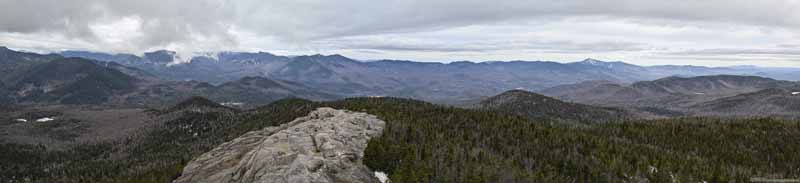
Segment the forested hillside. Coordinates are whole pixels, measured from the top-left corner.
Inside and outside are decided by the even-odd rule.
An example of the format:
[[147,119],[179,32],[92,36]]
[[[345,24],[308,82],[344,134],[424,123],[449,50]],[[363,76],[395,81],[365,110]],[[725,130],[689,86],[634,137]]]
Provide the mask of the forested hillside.
[[535,93],[522,90],[511,90],[489,98],[482,101],[476,107],[480,109],[529,117],[535,120],[546,120],[548,119],[557,120],[569,123],[602,123],[615,120],[621,120],[635,117],[628,112],[621,109],[606,107],[601,107],[576,103],[565,102],[560,100]]
[[297,99],[286,99],[250,111],[214,110],[197,111],[190,108],[152,113],[167,121],[161,125],[121,142],[79,146],[67,151],[49,151],[40,146],[4,144],[0,151],[0,171],[4,172],[0,179],[7,180],[41,182],[167,182],[178,176],[182,168],[188,161],[218,145],[250,131],[287,122],[321,106],[367,112],[388,122],[382,137],[371,140],[364,157],[366,164],[373,169],[389,173],[392,182],[674,182],[746,182],[753,177],[773,177],[796,178],[800,175],[800,126],[799,122],[768,119],[730,120],[695,118],[649,121],[616,122],[581,128],[571,128],[541,120],[533,121],[526,117],[491,112],[440,106],[413,100],[390,98],[357,98],[331,102],[313,102]]

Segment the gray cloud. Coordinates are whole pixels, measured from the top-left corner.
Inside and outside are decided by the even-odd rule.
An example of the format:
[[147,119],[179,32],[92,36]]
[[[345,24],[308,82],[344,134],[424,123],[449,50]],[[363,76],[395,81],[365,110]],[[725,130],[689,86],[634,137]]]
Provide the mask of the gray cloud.
[[800,27],[800,15],[794,12],[800,7],[800,3],[788,0],[762,1],[756,2],[749,0],[706,0],[702,1],[688,0],[667,1],[651,0],[563,0],[559,1],[547,0],[512,0],[496,1],[474,0],[444,0],[410,1],[395,0],[378,2],[369,0],[323,1],[274,0],[267,3],[242,3],[237,12],[247,12],[250,16],[237,16],[237,23],[243,25],[249,29],[299,39],[334,37],[394,32],[400,32],[436,29],[449,27],[500,22],[538,17],[548,19],[573,16],[604,16],[636,19],[645,18],[696,21],[711,21],[770,26],[789,27]]
[[775,56],[796,57],[800,60],[800,49],[705,49],[703,50],[696,50],[675,52],[667,53],[673,55],[708,55],[712,56],[717,55],[754,55]]
[[359,49],[389,51],[404,51],[427,52],[481,52],[507,50],[542,50],[573,53],[586,52],[603,52],[626,51],[640,51],[645,49],[647,45],[641,43],[625,42],[607,42],[579,43],[571,41],[539,41],[535,40],[519,41],[509,41],[505,40],[497,41],[473,41],[457,43],[452,43],[444,41],[434,42],[411,42],[378,40],[362,39],[338,39],[336,40],[328,40],[323,44],[339,49]]
[[777,47],[784,48],[800,48],[800,45],[794,44],[780,44],[778,45],[777,46]]
[[415,31],[419,29],[431,29],[546,16],[577,16],[594,15],[624,17],[639,17],[702,21],[721,21],[748,24],[800,27],[800,14],[794,13],[800,6],[796,1],[791,1],[711,0],[700,1],[690,0],[665,1],[653,0],[594,0],[590,1],[568,0],[561,1],[543,0],[514,0],[496,1],[474,0],[434,0],[420,1],[394,0],[377,2],[369,0],[326,1],[304,0],[274,0],[270,1],[250,0],[231,1],[197,0],[153,0],[131,1],[79,0],[29,0],[25,1],[1,0],[0,5],[0,30],[14,32],[48,31],[63,32],[76,36],[87,36],[89,24],[106,19],[111,19],[127,16],[140,16],[144,22],[142,27],[149,37],[144,44],[157,44],[181,39],[190,34],[213,35],[224,35],[231,25],[259,33],[287,38],[304,39],[403,31]]
[[[800,2],[791,0],[754,1],[750,0],[587,0],[505,0],[497,1],[475,0],[389,0],[385,1],[359,0],[328,1],[324,0],[142,0],[132,1],[83,0],[0,0],[0,40],[0,44],[32,48],[45,48],[49,45],[43,42],[19,41],[23,37],[45,37],[58,43],[54,48],[92,49],[101,51],[136,52],[160,48],[177,49],[184,51],[208,51],[232,49],[276,49],[289,50],[288,45],[300,45],[300,49],[371,49],[383,51],[453,52],[481,52],[511,49],[535,49],[548,52],[574,53],[579,52],[643,51],[655,46],[671,48],[693,44],[675,42],[701,42],[710,35],[730,30],[732,26],[763,27],[767,32],[789,30],[775,40],[795,36],[783,48],[794,49],[798,38],[793,32],[800,30]],[[382,42],[361,37],[382,35],[415,36],[421,32],[433,32],[473,26],[500,26],[526,24],[530,28],[509,30],[509,34],[522,37],[496,35],[484,36],[486,32],[459,30],[462,36],[443,39],[422,36],[415,42]],[[545,30],[551,34],[566,32],[559,35],[540,35],[536,37],[523,37],[529,33],[539,33],[536,28],[567,21],[576,17],[592,17],[599,20],[611,20],[625,22],[625,28],[614,27],[620,24],[611,24],[600,27],[575,30],[562,26],[562,31]],[[616,35],[614,31],[651,33],[656,35]],[[719,39],[719,44],[746,39],[733,36]],[[659,43],[648,38],[668,34],[679,38],[663,38]],[[689,35],[684,27],[701,27]],[[698,49],[707,49],[721,45],[708,45]],[[650,27],[636,27],[629,24],[646,25]],[[24,36],[9,37],[10,33]],[[748,46],[757,47],[764,44],[760,43]],[[74,44],[59,44],[63,42],[74,42]],[[784,43],[772,42],[772,46]]]
[[725,55],[718,55],[700,56],[684,55],[680,56],[676,55],[660,55],[656,56],[648,56],[649,58],[662,59],[681,60],[704,61],[728,61],[742,63],[747,63],[739,65],[760,65],[769,64],[775,62],[800,62],[800,58],[785,58],[763,57],[740,57]]
[[93,26],[107,24],[127,18],[135,18],[138,22],[135,28],[143,36],[125,43],[133,49],[145,49],[151,47],[163,46],[178,42],[190,42],[198,36],[213,37],[225,41],[231,41],[230,36],[227,32],[228,27],[232,25],[226,22],[232,17],[225,8],[225,2],[219,2],[206,0],[188,1],[161,1],[157,0],[129,1],[81,0],[34,0],[26,1],[0,0],[0,31],[14,33],[35,33],[60,34],[65,36],[69,39],[75,39],[92,42],[101,41],[102,36],[92,30]]

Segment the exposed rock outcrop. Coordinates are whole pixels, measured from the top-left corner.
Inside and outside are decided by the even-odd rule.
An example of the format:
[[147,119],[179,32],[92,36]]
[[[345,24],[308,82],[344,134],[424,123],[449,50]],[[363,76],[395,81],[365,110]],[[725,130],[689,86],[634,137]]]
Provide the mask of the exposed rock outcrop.
[[307,116],[296,119],[289,123],[276,127],[269,127],[259,131],[250,132],[229,142],[223,144],[193,160],[185,167],[182,175],[174,182],[181,183],[237,183],[270,182],[280,183],[309,182],[318,183],[351,182],[375,183],[379,181],[368,168],[362,164],[363,152],[370,138],[380,136],[386,123],[372,115],[328,108],[319,108]]

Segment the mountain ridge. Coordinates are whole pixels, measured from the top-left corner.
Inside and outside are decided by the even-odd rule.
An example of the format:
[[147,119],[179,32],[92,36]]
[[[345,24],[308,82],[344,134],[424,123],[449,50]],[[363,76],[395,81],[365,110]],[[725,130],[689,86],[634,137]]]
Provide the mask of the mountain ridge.
[[[572,83],[596,80],[605,80],[611,82],[602,86],[612,89],[616,88],[621,92],[627,92],[627,96],[644,97],[648,92],[641,93],[634,89],[617,86],[609,83],[625,84],[630,83],[639,84],[643,81],[649,81],[677,75],[697,76],[723,74],[763,76],[751,67],[739,68],[718,68],[687,66],[652,66],[639,66],[622,62],[608,62],[591,59],[569,63],[562,63],[547,61],[472,62],[467,61],[447,63],[425,63],[421,62],[384,60],[366,62],[353,59],[337,54],[328,55],[280,56],[265,52],[252,53],[240,52],[225,52],[190,58],[191,62],[181,63],[167,62],[168,57],[177,58],[176,53],[169,51],[148,52],[148,56],[139,57],[134,55],[65,51],[64,56],[98,59],[102,62],[117,64],[107,64],[138,78],[149,78],[149,83],[163,83],[158,87],[167,87],[164,83],[173,83],[195,89],[195,84],[179,82],[191,81],[204,82],[214,85],[221,85],[250,77],[262,77],[284,82],[285,85],[297,85],[305,91],[323,91],[330,95],[320,94],[315,96],[357,97],[362,96],[390,96],[411,98],[446,104],[459,103],[498,94],[513,89],[522,89],[536,91]],[[676,98],[665,98],[660,100],[680,101],[682,96]],[[174,94],[179,94],[178,90],[169,89]],[[562,97],[556,97],[562,99],[574,100]],[[184,97],[193,96],[185,93]]]
[[[0,69],[9,69],[9,72],[0,72],[0,103],[7,105],[49,105],[54,104],[77,105],[144,106],[160,106],[177,102],[195,96],[202,96],[244,107],[262,105],[287,97],[299,97],[315,100],[339,99],[339,96],[317,90],[296,82],[270,79],[259,76],[241,78],[215,86],[204,82],[192,81],[172,81],[164,80],[152,72],[159,72],[151,68],[171,68],[165,57],[176,53],[167,51],[153,52],[152,59],[161,59],[159,63],[151,62],[133,65],[128,62],[97,61],[89,58],[53,55],[45,55],[2,49],[0,55]],[[112,55],[94,54],[92,58],[132,58],[131,55]]]
[[[791,94],[796,90],[797,82],[777,80],[758,76],[714,75],[710,76],[684,77],[668,77],[650,81],[642,81],[629,84],[619,84],[601,81],[589,82],[558,86],[540,91],[546,95],[565,100],[588,104],[612,107],[618,107],[668,114],[676,112],[688,115],[743,116],[761,116],[780,113],[784,116],[797,116],[795,115],[784,115],[798,110],[792,108],[793,104],[789,104],[794,99]],[[788,103],[778,108],[774,106],[780,103]],[[774,109],[774,113],[765,109]]]
[[463,61],[444,63],[419,62],[407,60],[390,60],[362,61],[336,54],[330,55],[321,55],[281,56],[266,52],[221,52],[192,58],[187,62],[170,65],[149,63],[146,58],[136,64],[126,60],[117,61],[111,57],[102,57],[109,61],[139,68],[167,80],[194,80],[216,84],[234,81],[247,76],[260,76],[280,80],[302,83],[314,89],[348,97],[369,96],[389,96],[406,97],[442,103],[457,103],[461,101],[490,96],[513,89],[539,90],[561,85],[593,80],[606,80],[618,83],[629,83],[652,80],[675,75],[694,76],[723,74],[780,76],[800,81],[800,75],[791,74],[791,69],[786,71],[762,70],[758,68],[722,68],[687,66],[640,66],[618,61],[614,62],[607,62],[589,58],[582,61],[566,63],[547,61],[499,61],[481,62]]
[[100,66],[88,60],[77,58],[63,58],[35,65],[27,70],[23,73],[8,78],[7,83],[16,93],[15,98],[22,101],[45,102],[55,102],[67,104],[100,104],[117,94],[132,91],[140,81],[119,71],[109,68]]

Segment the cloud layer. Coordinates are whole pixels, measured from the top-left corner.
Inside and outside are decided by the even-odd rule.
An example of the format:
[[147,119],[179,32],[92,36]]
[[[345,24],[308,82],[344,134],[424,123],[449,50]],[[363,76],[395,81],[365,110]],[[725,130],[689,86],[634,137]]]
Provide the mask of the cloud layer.
[[[798,60],[800,19],[800,0],[769,0],[763,1],[741,0],[680,0],[670,1],[648,0],[514,0],[496,1],[474,0],[395,0],[381,1],[359,0],[328,1],[322,0],[149,0],[127,1],[85,0],[0,0],[0,44],[31,50],[54,51],[65,49],[82,49],[100,51],[140,53],[144,51],[164,48],[186,53],[203,51],[240,50],[262,50],[291,54],[314,53],[343,53],[361,58],[389,58],[435,60],[455,60],[459,59],[482,60],[542,59],[565,60],[593,57],[624,60],[644,64],[679,63],[684,62],[711,65],[740,64],[741,60],[755,59],[775,61],[771,65],[791,65]],[[703,57],[719,58],[716,62],[705,59],[692,59],[701,52]],[[728,51],[743,51],[737,55]]]

